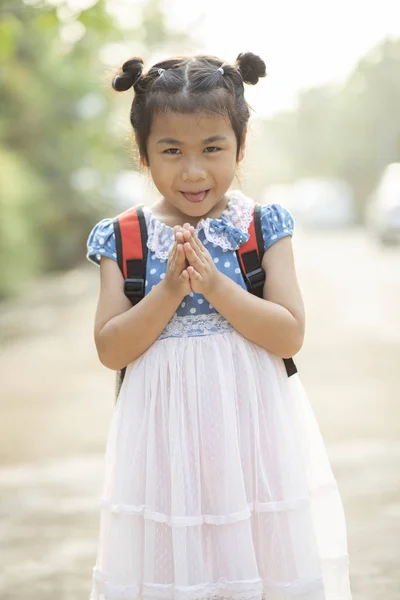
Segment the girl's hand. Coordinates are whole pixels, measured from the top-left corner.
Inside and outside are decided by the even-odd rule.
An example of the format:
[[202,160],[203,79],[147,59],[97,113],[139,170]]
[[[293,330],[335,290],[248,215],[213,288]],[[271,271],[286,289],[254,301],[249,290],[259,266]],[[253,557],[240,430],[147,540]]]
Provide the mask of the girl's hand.
[[187,269],[190,279],[190,283],[192,291],[203,295],[207,298],[208,295],[215,292],[215,290],[220,283],[223,276],[217,268],[210,254],[199,239],[194,232],[194,228],[187,224],[183,228],[177,229],[175,233],[176,239],[183,242],[183,246],[188,264]]
[[177,294],[181,299],[191,292],[190,278],[187,269],[188,264],[183,246],[183,244],[175,241],[168,258],[167,268],[164,283],[165,287],[173,294]]

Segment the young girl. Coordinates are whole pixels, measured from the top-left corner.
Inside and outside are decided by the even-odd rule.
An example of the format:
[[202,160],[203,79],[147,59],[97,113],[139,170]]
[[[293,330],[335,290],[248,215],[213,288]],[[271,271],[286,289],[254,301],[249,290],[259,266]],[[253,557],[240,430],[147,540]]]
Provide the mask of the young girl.
[[238,165],[244,155],[249,110],[244,97],[244,82],[254,84],[265,75],[265,64],[257,55],[240,53],[234,66],[209,56],[170,59],[155,65],[144,75],[141,58],[127,61],[112,83],[116,91],[135,90],[130,115],[142,164],[148,168],[161,197],[152,207],[143,207],[148,231],[147,279],[144,298],[134,307],[124,294],[124,279],[118,266],[113,219],[103,219],[93,228],[88,241],[88,258],[100,266],[101,285],[95,321],[95,340],[100,362],[116,372],[127,366],[108,437],[98,554],[93,576],[92,599],[196,600],[203,599],[264,600],[350,600],[346,531],[342,504],[315,418],[297,373],[289,377],[283,362],[296,354],[303,344],[305,314],[295,271],[291,240],[294,220],[287,210],[276,204],[261,207],[262,240],[265,250],[262,266],[267,275],[262,298],[248,293],[235,251],[248,240],[255,202],[237,191],[229,191]]

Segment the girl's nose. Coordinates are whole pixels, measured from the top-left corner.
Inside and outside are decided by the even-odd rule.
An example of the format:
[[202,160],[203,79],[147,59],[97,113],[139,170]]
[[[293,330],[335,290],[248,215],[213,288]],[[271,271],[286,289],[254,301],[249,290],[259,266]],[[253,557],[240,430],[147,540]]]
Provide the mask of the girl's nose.
[[193,160],[187,163],[186,163],[182,172],[182,180],[185,182],[190,181],[195,182],[207,179],[207,174],[201,164],[197,161]]

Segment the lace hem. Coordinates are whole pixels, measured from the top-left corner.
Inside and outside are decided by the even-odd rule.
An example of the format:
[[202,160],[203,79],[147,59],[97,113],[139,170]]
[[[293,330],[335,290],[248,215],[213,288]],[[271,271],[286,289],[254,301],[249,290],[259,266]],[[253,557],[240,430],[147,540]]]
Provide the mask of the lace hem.
[[227,320],[218,313],[210,313],[212,314],[196,315],[187,315],[182,317],[174,316],[167,325],[158,339],[163,339],[171,337],[193,337],[202,336],[220,333],[226,333],[234,330]]
[[[291,511],[300,509],[308,505],[310,501],[310,496],[302,497],[273,502],[250,502],[244,510],[229,514],[221,515],[215,515],[173,516],[162,513],[152,510],[145,505],[133,505],[121,503],[115,503],[104,497],[100,499],[99,504],[100,508],[106,509],[115,514],[137,516],[142,515],[145,519],[165,523],[172,527],[177,527],[198,526],[204,524],[220,525],[236,523],[250,518],[252,513],[277,512]],[[336,480],[314,489],[311,493],[312,496],[326,489],[336,489]]]
[[323,582],[322,577],[310,579],[299,579],[288,582],[266,582],[259,578],[250,580],[232,581],[221,578],[213,583],[205,583],[192,586],[183,586],[172,584],[149,584],[151,583],[117,585],[109,582],[105,573],[96,567],[93,570],[93,580],[96,592],[92,592],[91,600],[97,600],[97,593],[103,593],[108,598],[116,597],[129,599],[147,597],[160,598],[167,600],[265,600],[268,590],[273,589],[289,595],[303,594],[323,590]]
[[[243,243],[247,240],[249,236],[247,232],[251,222],[254,205],[252,201],[239,191],[230,192],[230,198],[227,207],[219,218],[214,219],[208,218],[199,220],[196,229],[196,233],[203,229],[206,240],[220,247],[224,250],[235,250]],[[143,210],[145,215],[148,233],[148,237],[147,246],[155,255],[159,259],[165,261],[167,260],[174,241],[174,234],[173,229],[153,216],[150,208],[144,205]]]

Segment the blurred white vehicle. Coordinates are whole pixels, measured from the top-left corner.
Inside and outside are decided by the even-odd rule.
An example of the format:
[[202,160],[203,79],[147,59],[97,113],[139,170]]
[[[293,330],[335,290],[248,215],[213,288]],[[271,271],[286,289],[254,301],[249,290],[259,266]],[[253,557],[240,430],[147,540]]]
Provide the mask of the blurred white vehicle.
[[356,222],[356,214],[353,196],[350,186],[345,182],[339,179],[315,178],[305,178],[290,184],[278,184],[267,187],[263,195],[263,203],[278,203],[290,210],[297,224],[312,228],[325,228],[346,227],[352,225]]
[[392,163],[387,166],[384,171],[379,182],[372,195],[366,211],[366,223],[369,230],[381,243],[386,244],[400,243],[400,163]]
[[355,224],[357,219],[353,195],[351,188],[345,181],[339,179],[329,178],[308,178],[299,180],[293,184],[291,196],[291,205],[290,209],[296,221],[306,227],[315,228],[332,228],[347,227]]

